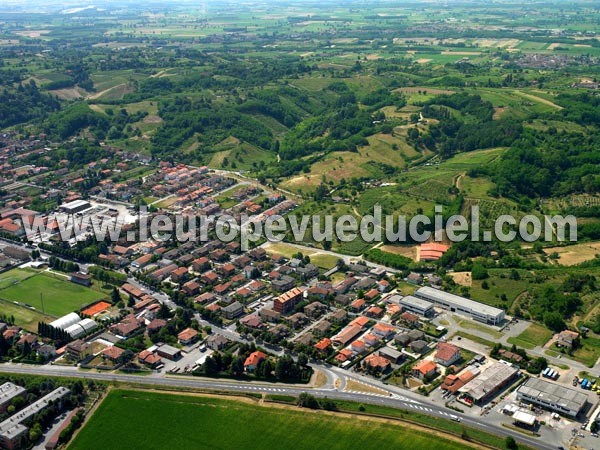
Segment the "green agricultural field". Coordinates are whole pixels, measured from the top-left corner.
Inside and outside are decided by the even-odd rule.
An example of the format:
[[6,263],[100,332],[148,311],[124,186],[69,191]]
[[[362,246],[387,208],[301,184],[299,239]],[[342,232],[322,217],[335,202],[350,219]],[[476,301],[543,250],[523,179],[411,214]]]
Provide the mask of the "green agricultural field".
[[[58,278],[54,278],[44,273],[40,273],[29,277],[15,284],[13,284],[0,290],[0,299],[32,306],[37,310],[54,317],[59,317],[73,311],[78,310],[85,305],[106,297],[104,293],[93,290],[89,288],[72,283],[66,279]],[[40,299],[40,293],[42,293],[42,299]]]
[[508,339],[508,342],[522,348],[531,349],[537,346],[543,346],[552,336],[552,331],[539,324],[532,323],[529,327],[516,337],[512,337]]
[[72,450],[91,450],[108,448],[115,450],[136,448],[157,449],[175,448],[179,450],[222,449],[275,449],[292,448],[296,450],[323,448],[336,449],[360,448],[366,450],[385,448],[429,448],[433,446],[441,450],[466,448],[466,444],[443,439],[430,434],[387,423],[370,422],[318,414],[306,411],[283,410],[237,401],[197,396],[187,396],[134,391],[115,390],[110,393],[68,448]]

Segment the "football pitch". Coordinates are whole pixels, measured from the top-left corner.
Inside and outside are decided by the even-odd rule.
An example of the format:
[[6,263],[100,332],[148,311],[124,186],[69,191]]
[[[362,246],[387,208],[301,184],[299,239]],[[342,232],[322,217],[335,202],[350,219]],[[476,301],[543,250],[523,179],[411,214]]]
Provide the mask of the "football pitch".
[[29,306],[46,315],[54,317],[60,317],[70,312],[78,310],[83,306],[106,297],[104,293],[71,282],[66,278],[59,277],[55,278],[49,274],[32,272],[20,269],[15,269],[0,275],[0,299],[10,302],[17,302],[23,307]]

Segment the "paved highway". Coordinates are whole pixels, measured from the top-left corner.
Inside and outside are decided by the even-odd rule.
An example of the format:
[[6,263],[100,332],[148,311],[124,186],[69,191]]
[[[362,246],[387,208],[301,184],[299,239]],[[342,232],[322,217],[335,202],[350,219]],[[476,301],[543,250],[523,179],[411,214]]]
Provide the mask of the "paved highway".
[[299,387],[281,384],[264,384],[236,381],[216,380],[178,376],[166,376],[159,374],[148,376],[131,375],[112,373],[99,373],[79,371],[75,368],[68,368],[56,366],[37,366],[7,363],[0,365],[0,372],[14,374],[52,376],[109,382],[131,383],[141,385],[176,388],[181,390],[194,389],[224,391],[238,393],[258,393],[296,396],[303,392],[309,392],[316,397],[346,400],[369,404],[382,405],[420,413],[435,417],[456,420],[460,417],[461,422],[471,427],[481,429],[491,433],[503,436],[512,436],[518,441],[538,449],[555,449],[555,446],[506,428],[484,423],[439,406],[419,402],[394,393],[389,396],[361,393],[341,392],[333,388],[319,388]]

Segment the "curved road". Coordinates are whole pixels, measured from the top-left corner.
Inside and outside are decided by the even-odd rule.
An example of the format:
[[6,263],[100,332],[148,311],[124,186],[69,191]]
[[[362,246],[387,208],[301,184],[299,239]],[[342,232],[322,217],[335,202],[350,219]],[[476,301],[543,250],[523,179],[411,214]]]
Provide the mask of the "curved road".
[[[553,449],[557,447],[506,428],[484,423],[445,408],[407,398],[402,394],[391,393],[390,396],[353,392],[341,392],[334,388],[321,388],[299,387],[280,384],[264,384],[236,381],[226,381],[177,376],[167,377],[161,374],[145,376],[110,373],[100,373],[86,372],[55,366],[37,366],[7,363],[0,365],[0,372],[13,374],[50,376],[110,382],[132,383],[149,386],[170,387],[185,389],[196,389],[225,391],[241,393],[258,393],[297,396],[304,392],[309,392],[316,397],[346,400],[364,403],[387,406],[419,413],[440,418],[457,420],[460,416],[461,423],[501,436],[512,436],[518,441],[535,448],[546,449]],[[327,378],[331,382],[331,372]]]

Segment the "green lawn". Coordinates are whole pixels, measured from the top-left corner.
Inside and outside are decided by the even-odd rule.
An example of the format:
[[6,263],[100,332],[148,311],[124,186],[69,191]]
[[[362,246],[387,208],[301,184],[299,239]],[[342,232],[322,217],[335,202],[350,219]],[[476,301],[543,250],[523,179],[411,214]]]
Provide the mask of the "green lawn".
[[55,319],[32,309],[2,300],[0,300],[0,312],[8,317],[14,316],[15,324],[29,331],[37,332],[38,322],[44,322],[48,323]]
[[297,450],[361,448],[365,450],[385,448],[414,448],[461,449],[467,446],[392,424],[354,420],[302,411],[283,410],[230,400],[135,391],[114,390],[110,393],[68,448],[72,450],[114,450],[140,448],[161,450],[171,448],[180,450],[221,449],[292,449]]
[[493,328],[470,319],[462,319],[458,320],[458,324],[461,328],[465,329],[469,329],[479,331],[489,335],[494,338],[497,339],[501,338],[503,335],[502,333]]
[[592,337],[588,337],[581,340],[580,347],[573,351],[571,358],[584,364],[589,367],[593,367],[600,356],[600,339]]
[[530,326],[517,336],[509,338],[507,341],[512,344],[527,349],[532,349],[537,346],[543,346],[552,336],[552,331],[539,324],[533,323]]
[[[41,273],[29,277],[24,280],[0,290],[0,298],[8,301],[17,302],[32,306],[50,316],[59,317],[73,311],[78,310],[85,305],[106,297],[103,293],[72,283],[65,278],[54,278],[49,275]],[[40,299],[40,293],[42,293],[42,299]]]
[[0,289],[4,289],[20,282],[34,275],[36,273],[33,271],[21,269],[13,269],[0,275]]

